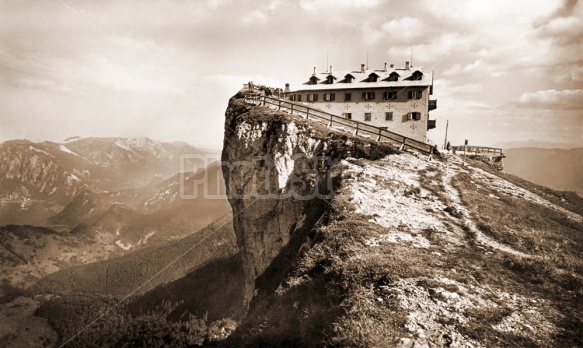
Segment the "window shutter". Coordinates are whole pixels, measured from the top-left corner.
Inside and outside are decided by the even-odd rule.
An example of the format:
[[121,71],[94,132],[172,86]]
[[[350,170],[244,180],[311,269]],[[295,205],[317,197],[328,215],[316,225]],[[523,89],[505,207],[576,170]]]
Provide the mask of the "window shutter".
[[413,98],[413,93],[414,92],[410,91],[408,93],[408,98],[411,99]]
[[334,101],[335,99],[335,95],[333,92],[331,95],[331,99],[329,100]]
[[366,92],[363,92],[362,95],[362,99],[365,100],[366,100]]

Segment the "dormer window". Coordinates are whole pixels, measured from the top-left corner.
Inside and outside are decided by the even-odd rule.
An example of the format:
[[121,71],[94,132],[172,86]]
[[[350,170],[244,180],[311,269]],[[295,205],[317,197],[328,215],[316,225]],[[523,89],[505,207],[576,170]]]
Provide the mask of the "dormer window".
[[328,75],[326,79],[327,80],[327,84],[333,84],[334,82],[335,77],[331,75]]
[[368,78],[368,81],[371,82],[377,82],[379,75],[378,75],[375,73],[371,73]]
[[422,80],[423,74],[423,73],[417,70],[418,71],[415,71],[412,75],[412,80]]
[[310,84],[317,84],[318,82],[318,78],[315,76],[311,76],[310,79]]
[[388,81],[398,81],[399,77],[399,74],[395,72],[392,72],[389,76]]
[[354,78],[355,77],[350,74],[347,74],[345,77],[345,82],[348,83],[352,83],[352,81]]

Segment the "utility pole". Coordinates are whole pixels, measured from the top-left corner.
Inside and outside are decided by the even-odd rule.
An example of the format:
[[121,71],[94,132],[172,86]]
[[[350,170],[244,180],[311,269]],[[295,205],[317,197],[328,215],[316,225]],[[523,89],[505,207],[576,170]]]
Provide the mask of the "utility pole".
[[466,164],[465,162],[466,156],[466,146],[468,145],[468,141],[469,140],[465,139],[464,146],[463,164],[464,168]]
[[445,137],[443,145],[443,149],[446,149],[447,145],[448,128],[448,122],[450,121],[446,120],[446,126]]

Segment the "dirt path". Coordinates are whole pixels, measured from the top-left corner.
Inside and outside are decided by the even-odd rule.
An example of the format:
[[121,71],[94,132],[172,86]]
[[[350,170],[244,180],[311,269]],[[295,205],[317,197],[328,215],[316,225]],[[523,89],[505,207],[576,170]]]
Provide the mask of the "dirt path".
[[530,255],[516,250],[506,245],[500,243],[490,238],[482,233],[473,219],[472,220],[471,214],[462,203],[459,191],[453,186],[452,181],[453,177],[461,173],[466,173],[473,177],[475,168],[472,167],[472,170],[466,170],[463,165],[458,156],[449,156],[447,165],[445,166],[443,178],[443,183],[446,193],[451,200],[453,206],[461,213],[460,222],[462,225],[467,227],[476,237],[476,242],[479,246],[480,244],[514,255],[524,257],[531,257]]

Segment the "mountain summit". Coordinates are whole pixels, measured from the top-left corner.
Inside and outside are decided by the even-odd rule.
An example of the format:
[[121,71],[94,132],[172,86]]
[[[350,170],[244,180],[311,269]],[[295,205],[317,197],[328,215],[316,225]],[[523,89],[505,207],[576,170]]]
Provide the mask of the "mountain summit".
[[554,191],[493,170],[482,162],[470,160],[465,165],[457,155],[443,155],[432,160],[425,155],[399,150],[386,144],[329,128],[322,124],[260,106],[250,106],[238,95],[232,99],[226,112],[223,172],[245,273],[248,313],[239,328],[224,342],[228,346],[319,346],[421,347],[580,346],[583,342],[580,304],[583,297],[582,251],[583,199],[575,194]]

